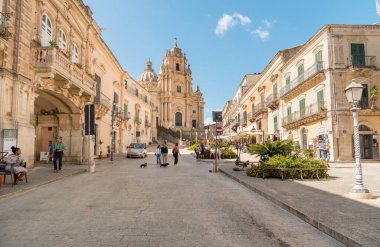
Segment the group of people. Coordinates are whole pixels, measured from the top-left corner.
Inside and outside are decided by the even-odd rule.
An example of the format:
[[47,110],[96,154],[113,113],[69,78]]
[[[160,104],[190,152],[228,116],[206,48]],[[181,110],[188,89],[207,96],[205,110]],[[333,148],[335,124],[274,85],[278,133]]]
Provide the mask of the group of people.
[[[167,159],[168,153],[168,148],[166,142],[165,143],[161,145],[159,144],[157,147],[155,154],[157,162],[157,165],[166,164],[168,163]],[[172,150],[172,152],[174,159],[174,165],[177,165],[178,163],[178,157],[180,153],[178,143],[175,143],[175,145]]]
[[200,143],[202,144],[196,146],[194,150],[196,155],[196,159],[199,159],[204,157],[205,149],[206,149],[203,143]]

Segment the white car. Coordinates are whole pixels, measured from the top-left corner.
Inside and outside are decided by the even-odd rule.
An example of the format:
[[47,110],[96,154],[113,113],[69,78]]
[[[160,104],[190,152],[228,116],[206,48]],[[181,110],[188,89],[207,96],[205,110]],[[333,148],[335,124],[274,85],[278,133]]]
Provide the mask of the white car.
[[139,158],[143,158],[147,157],[147,152],[146,145],[143,143],[131,143],[129,147],[128,148],[127,154],[127,158],[131,158],[135,157]]

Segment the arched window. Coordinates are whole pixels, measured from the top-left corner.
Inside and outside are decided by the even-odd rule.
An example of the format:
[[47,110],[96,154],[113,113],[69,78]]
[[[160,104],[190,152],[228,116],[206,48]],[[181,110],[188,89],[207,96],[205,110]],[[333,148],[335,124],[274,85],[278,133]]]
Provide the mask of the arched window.
[[79,53],[77,45],[74,42],[72,45],[72,62],[75,63],[79,63]]
[[67,49],[66,37],[64,32],[65,31],[61,30],[59,32],[59,41],[58,45],[59,49],[66,53]]
[[178,127],[182,127],[182,113],[178,112],[175,114],[175,126]]
[[180,71],[180,67],[179,63],[176,63],[176,71]]
[[48,42],[52,41],[52,35],[53,31],[51,22],[49,18],[45,13],[44,15],[42,15],[41,35],[41,46],[46,47],[44,46],[48,46],[51,44]]
[[307,149],[307,133],[306,128],[302,128],[301,131],[301,145],[303,146],[301,146],[303,150]]

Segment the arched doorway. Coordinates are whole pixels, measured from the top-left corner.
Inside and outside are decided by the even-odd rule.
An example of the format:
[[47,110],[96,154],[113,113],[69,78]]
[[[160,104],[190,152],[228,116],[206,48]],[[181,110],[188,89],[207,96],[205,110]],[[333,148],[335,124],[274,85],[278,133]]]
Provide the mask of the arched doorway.
[[302,128],[301,131],[301,147],[304,151],[305,150],[308,148],[307,145],[307,132],[306,128]]
[[182,127],[183,123],[182,125],[182,113],[178,112],[176,112],[175,117],[175,126],[178,127]]
[[55,142],[57,136],[62,136],[66,146],[64,159],[68,161],[81,161],[82,159],[83,144],[82,129],[82,110],[71,100],[58,92],[42,89],[36,91],[38,96],[34,102],[35,138],[35,160],[39,162],[40,158],[41,152],[48,152],[48,145],[49,141]]

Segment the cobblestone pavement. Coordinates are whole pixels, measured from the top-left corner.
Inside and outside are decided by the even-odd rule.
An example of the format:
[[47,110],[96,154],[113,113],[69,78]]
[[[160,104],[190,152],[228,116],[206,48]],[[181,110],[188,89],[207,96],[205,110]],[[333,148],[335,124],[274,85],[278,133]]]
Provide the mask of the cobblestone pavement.
[[[194,161],[193,157],[183,152],[178,166],[159,167],[153,163],[155,158],[151,153],[147,159],[119,159],[113,163],[105,163],[98,166],[95,174],[87,173],[67,178],[13,198],[7,198],[0,201],[0,246],[343,246],[340,243],[234,181],[221,174],[209,173],[213,165]],[[139,168],[141,162],[148,162],[148,168]]]

